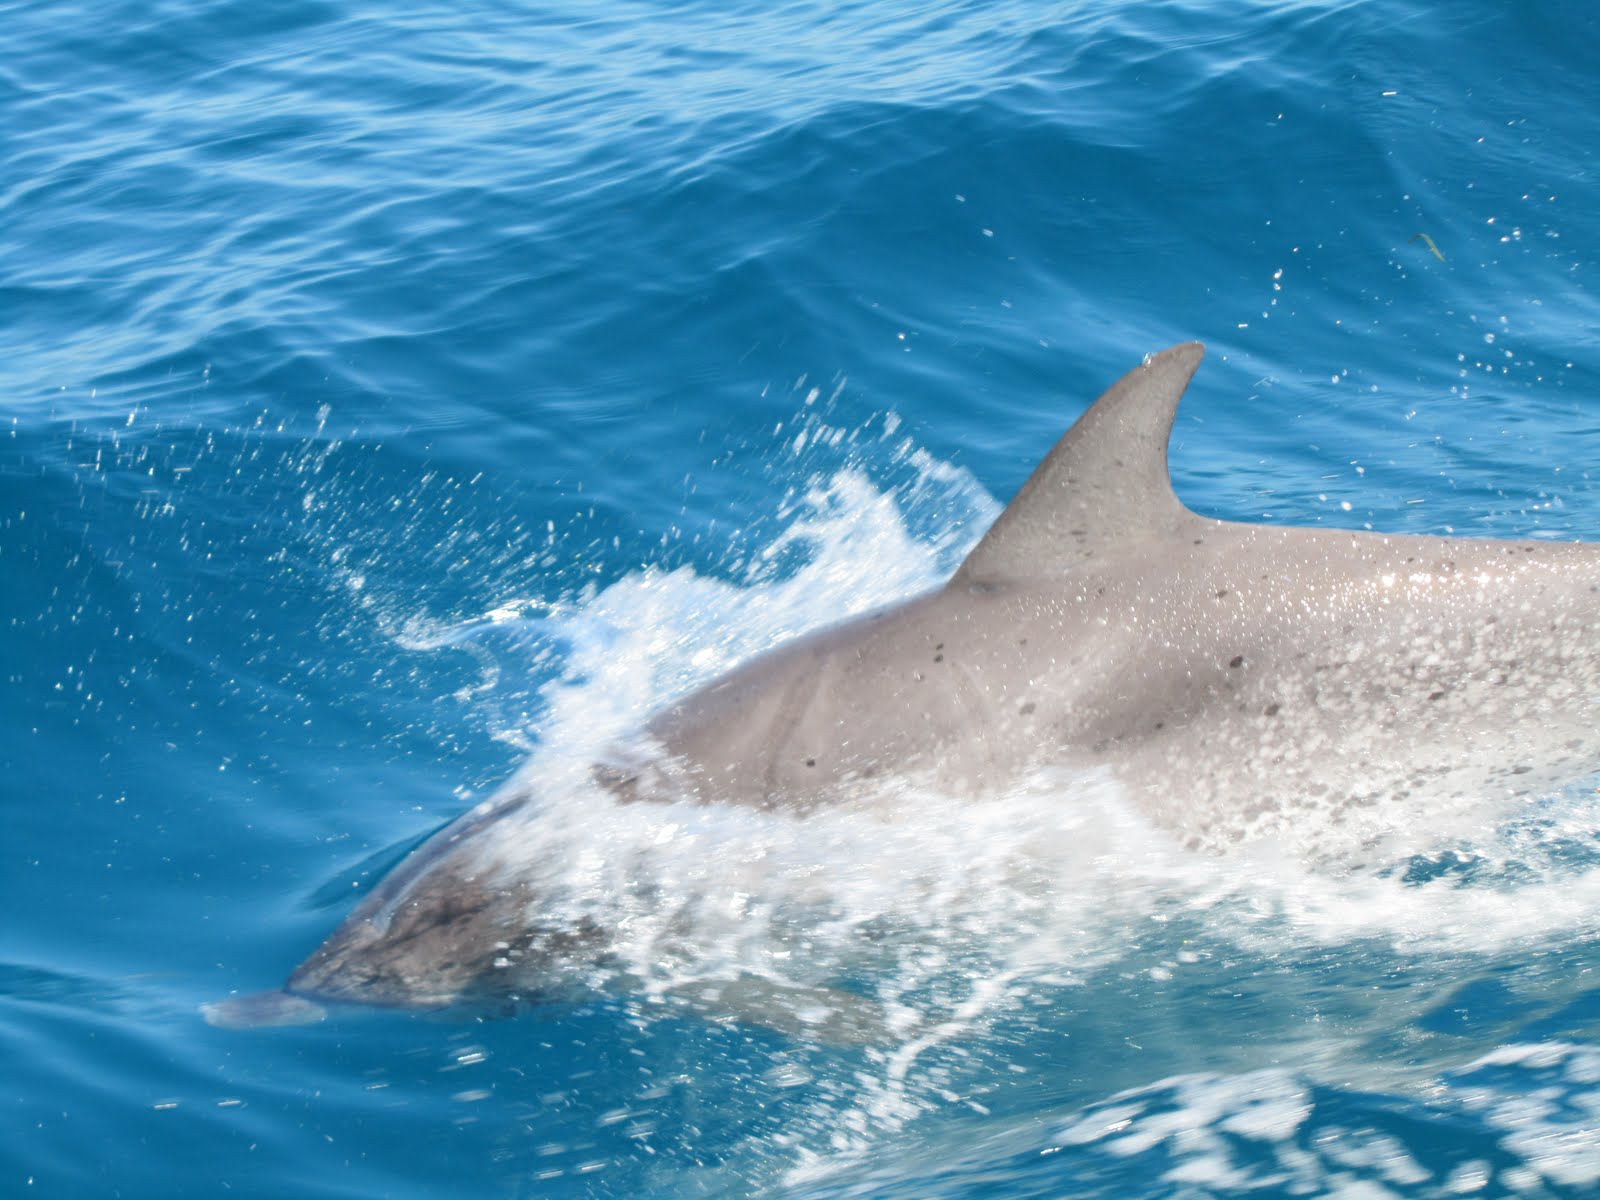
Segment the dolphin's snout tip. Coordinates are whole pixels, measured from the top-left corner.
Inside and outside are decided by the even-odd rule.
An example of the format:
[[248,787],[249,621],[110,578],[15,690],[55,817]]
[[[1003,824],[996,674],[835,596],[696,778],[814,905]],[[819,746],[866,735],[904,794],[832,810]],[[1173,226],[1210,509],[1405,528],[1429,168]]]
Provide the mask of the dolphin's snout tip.
[[233,997],[200,1005],[200,1010],[205,1020],[214,1027],[232,1029],[259,1028],[311,1024],[325,1019],[326,1011],[322,1006],[283,990],[277,990]]

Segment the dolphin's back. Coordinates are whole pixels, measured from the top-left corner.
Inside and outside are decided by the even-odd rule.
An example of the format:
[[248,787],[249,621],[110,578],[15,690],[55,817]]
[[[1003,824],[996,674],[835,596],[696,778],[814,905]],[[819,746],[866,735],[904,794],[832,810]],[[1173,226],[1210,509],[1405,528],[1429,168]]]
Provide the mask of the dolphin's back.
[[744,665],[658,714],[647,729],[669,760],[683,770],[692,793],[703,800],[806,809],[841,799],[881,776],[928,776],[930,783],[978,783],[973,767],[984,764],[1004,731],[1005,680],[1015,676],[1026,653],[1027,634],[1012,636],[976,619],[964,599],[941,589],[905,604],[799,638]]
[[704,799],[810,807],[889,770],[898,776],[923,772],[936,785],[981,789],[1009,776],[1020,744],[1071,743],[1056,693],[1085,686],[1087,661],[1101,656],[1082,644],[1081,605],[1060,589],[1068,577],[1093,578],[1100,568],[1199,522],[1178,500],[1170,485],[1166,450],[1177,406],[1205,351],[1199,343],[1186,343],[1152,356],[1101,396],[1042,462],[943,590],[796,640],[743,666],[656,716],[649,729],[673,761],[687,770],[689,786]]

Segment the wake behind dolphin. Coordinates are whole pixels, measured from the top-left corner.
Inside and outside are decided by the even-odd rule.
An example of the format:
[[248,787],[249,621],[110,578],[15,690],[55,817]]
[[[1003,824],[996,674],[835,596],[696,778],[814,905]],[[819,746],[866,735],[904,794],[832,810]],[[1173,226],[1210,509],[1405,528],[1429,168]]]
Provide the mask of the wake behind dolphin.
[[[1171,488],[1166,451],[1177,406],[1205,351],[1193,342],[1154,355],[1105,392],[1049,454],[947,584],[929,594],[786,643],[657,712],[637,738],[541,787],[583,796],[583,805],[551,805],[522,778],[415,850],[276,991],[207,1006],[214,1024],[266,1024],[315,1019],[323,1001],[416,1008],[558,998],[628,975],[620,943],[647,914],[651,893],[629,859],[595,865],[588,879],[622,880],[623,907],[586,904],[570,856],[595,852],[572,823],[621,819],[637,809],[794,821],[862,807],[861,837],[874,838],[869,798],[894,787],[987,803],[1041,768],[1110,779],[1150,821],[1190,848],[1213,850],[1268,837],[1309,816],[1362,833],[1376,804],[1402,798],[1421,822],[1534,793],[1573,779],[1600,764],[1600,655],[1590,637],[1600,606],[1600,547],[1263,526],[1202,518],[1184,507]],[[770,1014],[782,999],[751,993],[731,1007]]]

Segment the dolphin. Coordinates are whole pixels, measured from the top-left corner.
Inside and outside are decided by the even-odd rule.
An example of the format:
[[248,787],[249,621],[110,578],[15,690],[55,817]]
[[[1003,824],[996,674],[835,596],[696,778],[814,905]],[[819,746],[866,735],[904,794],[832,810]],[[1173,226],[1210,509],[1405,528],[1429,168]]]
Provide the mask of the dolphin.
[[[586,768],[594,805],[681,804],[781,811],[802,820],[897,781],[955,796],[994,796],[1037,767],[1110,774],[1130,802],[1182,845],[1218,852],[1309,820],[1359,830],[1391,798],[1428,817],[1546,792],[1600,765],[1600,644],[1600,545],[1405,535],[1241,523],[1204,517],[1184,507],[1171,486],[1166,454],[1177,407],[1205,352],[1190,342],[1150,356],[1102,395],[1049,453],[948,582],[930,593],[786,642],[663,708],[636,738]],[[516,782],[415,849],[275,991],[206,1006],[217,1025],[270,1024],[316,1019],[327,1002],[434,1010],[503,996],[558,996],[607,955],[613,931],[541,889],[540,808],[527,782]]]

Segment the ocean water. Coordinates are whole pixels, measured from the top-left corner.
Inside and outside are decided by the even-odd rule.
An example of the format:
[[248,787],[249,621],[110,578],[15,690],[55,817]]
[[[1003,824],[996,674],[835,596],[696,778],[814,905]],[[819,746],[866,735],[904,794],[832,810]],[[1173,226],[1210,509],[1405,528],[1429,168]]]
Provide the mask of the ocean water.
[[[895,1019],[855,1036],[711,1019],[660,994],[620,995],[501,1020],[352,1012],[300,1029],[213,1029],[200,1004],[277,984],[406,849],[540,758],[638,720],[666,698],[791,635],[938,582],[1093,396],[1150,350],[1198,337],[1211,352],[1180,414],[1171,456],[1178,493],[1204,514],[1298,525],[1600,540],[1600,65],[1600,12],[1584,1],[972,4],[427,4],[0,3],[0,813],[0,1196],[466,1197],[1585,1196],[1600,1190],[1600,808],[1591,779],[1462,834],[1398,807],[1390,857],[1335,868],[1286,843],[1225,856],[1181,853],[1129,812],[1105,780],[1038,778],[983,804],[923,797],[902,823],[710,813],[661,829],[597,809],[584,852],[651,834],[684,898],[755,890],[679,967],[711,977],[751,955],[786,955],[841,976]],[[757,860],[793,903],[761,909]]]

